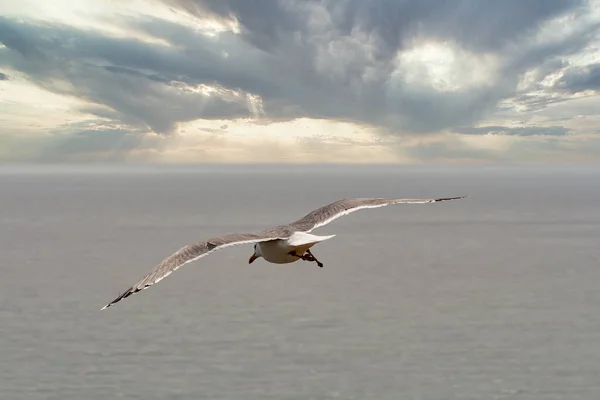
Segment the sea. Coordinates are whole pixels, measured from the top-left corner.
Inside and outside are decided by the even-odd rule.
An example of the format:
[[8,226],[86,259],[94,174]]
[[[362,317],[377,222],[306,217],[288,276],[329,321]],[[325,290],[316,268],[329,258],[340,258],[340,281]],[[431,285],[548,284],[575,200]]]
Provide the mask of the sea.
[[[277,400],[307,399],[482,400],[600,400],[600,166],[528,166],[200,165],[175,166],[107,165],[5,165],[0,167],[0,400],[208,399]],[[344,197],[446,197],[467,195],[466,199],[429,204],[404,204],[358,211],[320,228],[313,233],[338,235],[312,248],[323,269],[310,262],[272,265],[261,259],[249,265],[253,245],[233,246],[184,266],[163,281],[100,312],[103,307],[181,246],[227,233],[250,232],[293,221],[316,208]]]

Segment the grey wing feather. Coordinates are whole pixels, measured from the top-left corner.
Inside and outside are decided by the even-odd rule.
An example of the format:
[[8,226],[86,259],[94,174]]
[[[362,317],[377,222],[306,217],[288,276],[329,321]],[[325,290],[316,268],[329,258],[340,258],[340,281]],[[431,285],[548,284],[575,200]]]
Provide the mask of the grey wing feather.
[[327,224],[340,217],[361,209],[382,207],[390,204],[407,203],[430,203],[464,198],[465,196],[460,197],[421,199],[384,198],[351,198],[339,200],[317,209],[304,216],[304,217],[289,225],[295,230],[305,232],[309,232],[319,227]]
[[160,281],[182,266],[223,248],[235,245],[273,240],[281,238],[273,230],[255,234],[249,233],[233,234],[211,239],[193,244],[185,246],[165,259],[148,274],[115,299],[102,308],[102,310]]

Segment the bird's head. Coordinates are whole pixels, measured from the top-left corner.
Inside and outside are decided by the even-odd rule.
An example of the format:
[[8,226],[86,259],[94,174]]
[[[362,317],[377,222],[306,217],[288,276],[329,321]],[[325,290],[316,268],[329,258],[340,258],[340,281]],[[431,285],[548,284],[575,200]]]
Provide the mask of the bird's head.
[[258,243],[255,243],[254,246],[254,252],[250,258],[249,260],[249,264],[250,264],[258,258],[262,256]]

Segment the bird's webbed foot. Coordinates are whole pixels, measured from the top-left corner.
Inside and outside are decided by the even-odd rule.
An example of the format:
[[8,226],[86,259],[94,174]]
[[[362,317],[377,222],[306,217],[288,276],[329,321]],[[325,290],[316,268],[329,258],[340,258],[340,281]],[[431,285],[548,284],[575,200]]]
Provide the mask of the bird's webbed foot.
[[316,258],[310,251],[311,250],[307,250],[305,254],[301,255],[298,255],[295,251],[291,251],[289,254],[297,257],[305,261],[314,262],[316,262],[318,266],[322,268],[323,267],[323,263],[322,263],[318,260]]
[[309,249],[308,249],[306,253],[308,255],[312,258],[312,261],[316,262],[319,267],[321,268],[323,267],[323,263],[318,260],[312,253]]

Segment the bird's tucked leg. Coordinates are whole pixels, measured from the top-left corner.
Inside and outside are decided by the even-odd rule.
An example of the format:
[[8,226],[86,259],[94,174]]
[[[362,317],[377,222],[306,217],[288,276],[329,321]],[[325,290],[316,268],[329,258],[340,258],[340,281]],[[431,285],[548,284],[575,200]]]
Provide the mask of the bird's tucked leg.
[[323,267],[323,263],[322,263],[318,260],[316,258],[310,251],[311,250],[307,250],[305,254],[301,255],[298,255],[295,251],[291,251],[289,254],[297,257],[303,259],[301,260],[312,262],[316,262],[318,266],[322,268]]
[[312,253],[309,248],[308,250],[307,248],[306,254],[312,258],[312,261],[315,261],[319,267],[323,268],[323,263],[318,260]]

